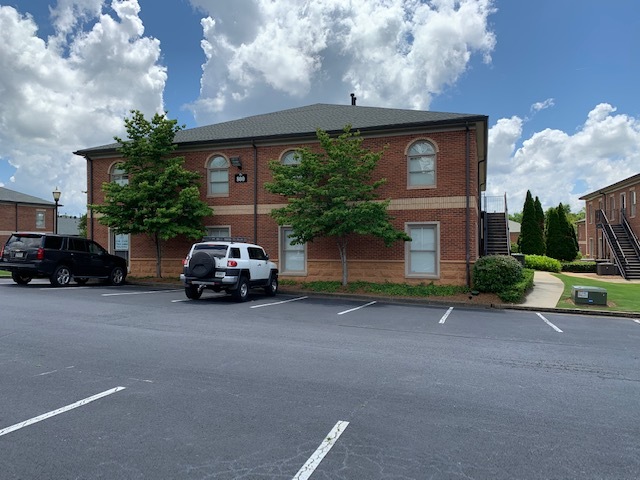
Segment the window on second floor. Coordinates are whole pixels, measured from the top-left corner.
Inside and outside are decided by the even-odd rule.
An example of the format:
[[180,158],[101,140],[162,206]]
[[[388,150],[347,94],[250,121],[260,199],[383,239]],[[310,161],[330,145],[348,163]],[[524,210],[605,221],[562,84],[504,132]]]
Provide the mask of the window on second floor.
[[46,212],[43,210],[37,210],[36,212],[35,225],[37,229],[43,229],[45,228],[45,224]]
[[283,165],[299,165],[301,161],[301,160],[300,156],[298,152],[294,150],[291,150],[284,153],[281,160]]
[[226,158],[220,155],[215,155],[209,160],[207,165],[208,175],[208,194],[214,196],[228,196],[229,192],[229,164]]
[[408,188],[414,188],[434,187],[436,183],[436,149],[429,141],[421,140],[412,144],[407,152],[408,170]]
[[128,175],[122,167],[122,164],[115,164],[111,167],[110,174],[110,182],[115,183],[121,186],[128,185],[129,181]]
[[634,190],[630,191],[630,214],[631,218],[636,216],[637,206],[637,201],[636,192],[637,191]]

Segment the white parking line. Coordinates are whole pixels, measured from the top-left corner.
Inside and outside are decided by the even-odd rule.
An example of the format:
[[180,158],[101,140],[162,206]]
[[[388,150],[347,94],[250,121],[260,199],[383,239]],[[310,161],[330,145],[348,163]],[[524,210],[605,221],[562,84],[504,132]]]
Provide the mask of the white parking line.
[[107,294],[103,294],[101,295],[105,297],[110,296],[114,296],[135,295],[153,294],[160,293],[168,293],[181,291],[183,290],[159,290],[155,291],[151,291],[133,292],[109,293]]
[[0,436],[2,436],[25,427],[52,417],[68,411],[85,405],[91,402],[125,389],[126,387],[119,386],[101,393],[97,394],[61,408],[13,425],[0,430]]
[[636,323],[640,324],[640,320],[634,319],[633,321]]
[[304,297],[299,297],[292,299],[275,302],[256,305],[249,307],[252,308],[261,308],[261,307],[277,305],[296,301],[301,300],[308,298],[308,296],[302,296]]
[[536,314],[546,323],[553,328],[556,332],[561,333],[563,333],[563,331],[548,320],[541,314],[539,313]]
[[313,473],[317,467],[330,450],[349,424],[349,422],[343,421],[336,422],[336,424],[313,454],[295,475],[292,480],[307,480]]
[[452,311],[453,311],[454,307],[450,307],[440,320],[439,323],[440,324],[444,324],[446,320]]
[[377,303],[375,300],[364,305],[354,308],[344,311],[338,313],[338,315],[342,315],[348,313],[361,309],[374,304]]
[[[50,286],[48,287],[40,287],[39,290],[42,291],[61,291],[66,288],[64,287],[58,288]],[[93,287],[83,286],[68,286],[68,288],[75,290],[92,288]]]

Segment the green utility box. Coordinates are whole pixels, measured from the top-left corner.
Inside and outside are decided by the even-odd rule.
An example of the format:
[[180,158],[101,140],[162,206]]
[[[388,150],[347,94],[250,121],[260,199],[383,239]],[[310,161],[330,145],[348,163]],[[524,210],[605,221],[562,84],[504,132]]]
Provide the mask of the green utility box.
[[603,305],[607,306],[607,293],[606,288],[586,286],[572,286],[572,298],[575,304]]

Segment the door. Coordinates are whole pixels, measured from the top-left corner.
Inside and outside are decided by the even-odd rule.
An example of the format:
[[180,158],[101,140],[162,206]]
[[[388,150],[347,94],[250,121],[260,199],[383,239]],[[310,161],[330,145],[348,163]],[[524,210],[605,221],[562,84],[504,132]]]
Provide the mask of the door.
[[248,247],[251,278],[252,281],[265,281],[270,276],[270,268],[268,259],[262,248],[254,247]]
[[91,262],[88,244],[86,239],[74,237],[68,237],[68,255],[70,256],[72,263],[72,274],[76,277],[91,276]]

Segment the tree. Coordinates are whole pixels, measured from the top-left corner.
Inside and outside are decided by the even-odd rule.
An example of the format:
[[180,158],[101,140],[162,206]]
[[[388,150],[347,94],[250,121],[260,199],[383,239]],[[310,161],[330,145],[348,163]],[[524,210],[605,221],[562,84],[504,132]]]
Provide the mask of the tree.
[[124,118],[129,141],[114,137],[120,143],[119,152],[124,158],[120,166],[129,176],[128,184],[104,183],[105,204],[91,206],[100,215],[99,222],[113,229],[116,234],[147,234],[154,242],[156,253],[156,275],[161,278],[162,242],[180,235],[195,238],[203,235],[202,218],[212,214],[212,210],[201,200],[198,182],[200,175],[183,168],[184,158],[170,156],[177,146],[173,142],[176,132],[181,129],[176,120],[169,120],[165,114],[155,114],[151,121],[147,120],[141,112],[133,110],[130,118]]
[[543,235],[543,244],[544,242],[545,217],[541,203],[538,196],[536,196],[534,202],[534,208],[537,222],[541,231]]
[[384,152],[372,152],[362,147],[362,140],[358,132],[352,133],[347,125],[342,134],[333,139],[326,132],[319,129],[317,135],[323,153],[317,153],[308,148],[302,148],[297,151],[300,163],[294,166],[283,164],[277,161],[269,162],[274,181],[264,184],[267,191],[287,197],[288,205],[272,211],[272,215],[279,225],[290,225],[292,229],[291,240],[293,244],[303,244],[321,237],[335,238],[338,247],[342,268],[342,284],[346,285],[348,280],[347,259],[347,248],[349,236],[353,234],[372,235],[382,239],[387,247],[397,240],[411,241],[410,237],[404,232],[395,228],[387,211],[389,201],[379,201],[375,192],[386,180],[372,181],[372,173]]
[[527,191],[525,202],[523,208],[521,231],[518,243],[521,253],[525,254],[544,255],[545,251],[544,236],[543,231],[540,225],[533,198],[530,191]]
[[82,215],[81,215],[78,223],[78,227],[79,235],[84,238],[87,238],[87,215],[86,213]]
[[559,206],[548,211],[549,220],[547,223],[547,255],[553,258],[563,261],[573,261],[577,256],[579,249],[575,230],[572,224],[568,220],[566,214],[567,209],[561,202]]

